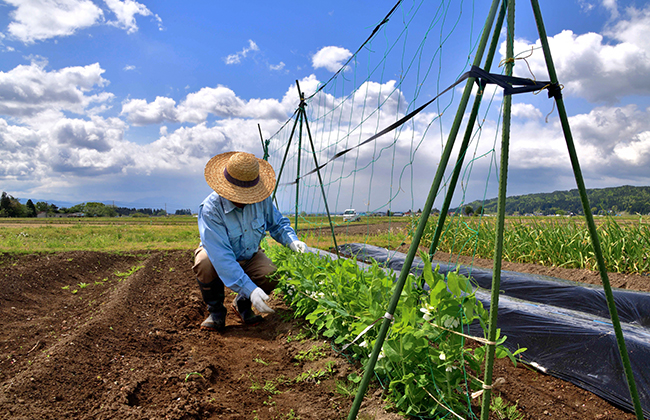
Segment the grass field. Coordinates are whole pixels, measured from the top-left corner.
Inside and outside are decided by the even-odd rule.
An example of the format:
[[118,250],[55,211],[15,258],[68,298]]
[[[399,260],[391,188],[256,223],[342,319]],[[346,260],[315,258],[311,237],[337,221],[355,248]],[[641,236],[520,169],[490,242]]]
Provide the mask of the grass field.
[[[82,218],[72,219],[60,218],[0,219],[0,251],[20,253],[68,251],[75,250],[122,252],[138,250],[192,249],[200,243],[196,218],[191,216],[174,216],[168,217],[112,218]],[[590,237],[581,217],[508,217],[504,237],[504,260],[558,267],[596,269]],[[650,273],[650,223],[641,217],[596,218],[602,248],[609,272]],[[405,217],[364,217],[361,222],[344,223],[340,217],[333,217],[338,244],[358,242],[394,249],[410,241],[410,235],[417,220]],[[454,217],[447,220],[438,250],[449,253],[492,258],[494,246],[495,217]],[[298,221],[300,237],[312,247],[328,249],[333,245],[329,223],[326,217],[300,217]],[[420,244],[428,248],[434,235],[437,218],[431,216]]]

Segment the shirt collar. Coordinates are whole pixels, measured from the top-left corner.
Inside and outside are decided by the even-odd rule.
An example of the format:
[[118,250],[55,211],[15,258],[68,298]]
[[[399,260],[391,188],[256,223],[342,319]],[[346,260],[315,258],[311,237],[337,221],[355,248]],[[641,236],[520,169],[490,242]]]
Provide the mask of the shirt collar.
[[225,198],[220,196],[225,214],[227,214],[236,209],[238,208],[229,200]]

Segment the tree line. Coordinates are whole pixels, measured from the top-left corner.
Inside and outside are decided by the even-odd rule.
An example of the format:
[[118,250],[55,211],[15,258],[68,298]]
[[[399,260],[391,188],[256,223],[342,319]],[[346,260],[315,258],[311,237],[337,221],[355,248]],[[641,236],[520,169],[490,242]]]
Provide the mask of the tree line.
[[[650,187],[621,186],[617,187],[598,189],[586,189],[592,214],[639,214],[643,215],[650,214]],[[557,191],[550,193],[541,193],[507,197],[505,212],[509,215],[525,215],[529,214],[540,215],[570,214],[583,215],[583,209],[578,190],[574,189],[567,191]],[[463,210],[464,214],[467,207],[474,208],[481,206],[484,213],[497,213],[497,197],[484,202],[476,201],[467,204]]]
[[[118,207],[97,202],[90,202],[78,204],[68,208],[64,207],[60,208],[53,204],[40,201],[34,204],[30,198],[25,204],[3,191],[0,200],[0,217],[34,217],[43,212],[48,216],[80,214],[86,217],[105,217],[128,216],[164,216],[168,213],[163,209]],[[181,214],[188,210],[184,209]]]

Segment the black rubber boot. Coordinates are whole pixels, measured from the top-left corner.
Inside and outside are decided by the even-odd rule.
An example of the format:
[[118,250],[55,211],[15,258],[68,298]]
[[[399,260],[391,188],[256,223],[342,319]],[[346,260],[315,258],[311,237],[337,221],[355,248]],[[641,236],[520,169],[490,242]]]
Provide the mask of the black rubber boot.
[[201,324],[201,329],[216,331],[222,331],[225,327],[227,310],[223,304],[225,297],[224,284],[218,279],[208,284],[203,284],[197,280],[204,302],[208,305],[209,316]]
[[238,295],[232,303],[232,308],[235,313],[245,325],[254,325],[259,323],[264,320],[262,316],[255,314],[251,307],[251,303],[250,299],[244,298]]

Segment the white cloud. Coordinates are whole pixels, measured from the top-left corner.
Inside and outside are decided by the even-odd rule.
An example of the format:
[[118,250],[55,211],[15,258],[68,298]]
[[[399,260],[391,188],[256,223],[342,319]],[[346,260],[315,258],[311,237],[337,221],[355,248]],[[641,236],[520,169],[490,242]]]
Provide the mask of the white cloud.
[[241,51],[231,55],[227,56],[224,60],[227,65],[239,64],[243,58],[247,57],[248,54],[252,51],[259,51],[259,48],[255,42],[249,39],[248,43],[249,43],[248,47],[244,47]]
[[11,36],[25,43],[30,43],[55,37],[72,35],[77,31],[94,25],[103,18],[103,12],[91,0],[5,0],[5,2],[15,6],[16,10],[10,13],[13,20],[8,26],[8,31]]
[[127,116],[128,121],[136,125],[158,124],[164,121],[177,122],[202,123],[211,115],[222,118],[245,118],[285,120],[288,116],[287,110],[283,104],[274,99],[253,99],[246,101],[240,98],[231,89],[221,86],[214,88],[203,88],[197,92],[191,93],[177,106],[175,101],[171,98],[157,97],[155,101],[150,103],[141,99],[132,99],[123,104],[121,115]]
[[602,3],[605,8],[610,12],[612,18],[616,19],[619,15],[618,13],[617,0],[602,0]]
[[621,20],[612,24],[605,32],[606,35],[623,43],[628,43],[639,47],[646,55],[650,54],[650,38],[648,34],[650,30],[650,4],[644,9],[640,10],[633,7],[629,7],[625,9],[625,14],[628,20]]
[[136,66],[132,65],[127,65],[122,69],[125,71],[131,71],[136,69]]
[[312,65],[314,69],[320,68],[324,68],[332,72],[338,71],[341,67],[352,55],[350,51],[342,47],[328,46],[323,48],[313,55],[312,60]]
[[515,103],[512,105],[511,112],[513,117],[518,117],[524,119],[538,119],[542,117],[541,111],[531,104]]
[[[650,173],[647,169],[650,165],[650,108],[641,110],[635,104],[622,107],[598,107],[585,114],[576,115],[569,118],[570,125],[582,171],[585,177],[589,179],[590,187],[600,187],[630,183],[639,183],[647,184],[650,180]],[[546,124],[542,118],[537,120],[514,121],[511,130],[511,166],[516,169],[532,171],[530,176],[545,177],[559,177],[562,172],[572,177],[565,139],[558,121]],[[569,189],[565,185],[556,189]],[[557,175],[551,175],[554,170]]]
[[135,18],[136,15],[147,16],[155,16],[161,30],[162,21],[158,15],[154,15],[146,6],[133,0],[126,0],[122,1],[118,0],[104,0],[107,6],[116,16],[117,20],[115,21],[109,21],[108,24],[124,29],[130,34],[136,32],[138,28]]
[[33,60],[30,65],[20,65],[7,72],[0,72],[0,114],[21,118],[29,118],[41,113],[65,110],[81,114],[92,103],[104,103],[112,100],[113,94],[106,92],[91,94],[95,88],[107,86],[108,81],[101,76],[105,71],[96,63],[85,66],[68,67],[63,69],[49,72],[45,69],[47,62]]
[[285,65],[285,63],[283,62],[278,63],[280,64],[274,65],[269,65],[269,68],[274,71],[278,71],[284,69]]
[[[614,103],[627,95],[650,95],[650,56],[649,43],[638,40],[634,43],[626,41],[611,45],[606,43],[602,35],[594,33],[577,35],[568,29],[548,39],[559,81],[564,87],[564,93],[584,98],[591,102],[601,102]],[[515,52],[530,51],[532,45],[536,47],[532,56],[526,59],[534,75],[530,76],[529,67],[519,60],[515,66],[515,75],[520,77],[533,77],[538,80],[549,80],[539,40],[534,44],[519,40],[515,44]],[[638,31],[632,30],[624,36],[631,41],[637,36]],[[501,54],[505,55],[505,44],[501,45]],[[650,30],[649,24],[645,30]]]
[[163,121],[178,122],[178,113],[175,107],[176,103],[173,99],[164,97],[158,97],[152,102],[148,104],[146,100],[140,99],[135,99],[125,102],[122,107],[121,115],[126,115],[129,122],[137,126],[162,123]]

